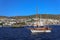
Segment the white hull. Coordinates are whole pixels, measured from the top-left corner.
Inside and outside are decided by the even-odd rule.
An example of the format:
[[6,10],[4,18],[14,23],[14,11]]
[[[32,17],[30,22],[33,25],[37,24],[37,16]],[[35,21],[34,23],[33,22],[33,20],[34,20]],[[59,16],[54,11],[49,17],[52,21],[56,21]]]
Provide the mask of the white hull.
[[51,30],[31,30],[32,33],[44,32],[51,32]]

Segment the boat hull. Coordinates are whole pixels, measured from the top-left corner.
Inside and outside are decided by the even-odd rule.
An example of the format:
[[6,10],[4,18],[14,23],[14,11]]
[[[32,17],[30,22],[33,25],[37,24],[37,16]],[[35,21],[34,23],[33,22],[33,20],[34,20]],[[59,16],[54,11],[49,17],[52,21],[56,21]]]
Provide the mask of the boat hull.
[[31,30],[32,33],[44,32],[51,32],[51,30]]

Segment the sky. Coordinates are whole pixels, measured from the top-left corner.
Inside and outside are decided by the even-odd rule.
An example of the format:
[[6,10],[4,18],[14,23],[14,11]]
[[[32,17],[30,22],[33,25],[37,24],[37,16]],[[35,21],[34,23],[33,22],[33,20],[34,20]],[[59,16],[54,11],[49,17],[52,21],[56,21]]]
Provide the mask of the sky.
[[36,14],[36,6],[38,6],[38,14],[58,14],[59,16],[60,12],[60,0],[0,0],[0,16],[23,16],[32,15]]

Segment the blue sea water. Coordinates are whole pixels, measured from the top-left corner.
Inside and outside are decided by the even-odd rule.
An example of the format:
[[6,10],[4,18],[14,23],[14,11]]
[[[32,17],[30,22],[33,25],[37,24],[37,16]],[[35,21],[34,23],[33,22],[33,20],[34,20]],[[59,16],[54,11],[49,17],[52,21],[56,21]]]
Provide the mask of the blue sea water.
[[38,33],[32,34],[30,30],[24,27],[25,28],[16,28],[6,27],[0,28],[0,40],[60,40],[60,25],[51,25],[48,27],[52,28],[52,32],[50,33]]

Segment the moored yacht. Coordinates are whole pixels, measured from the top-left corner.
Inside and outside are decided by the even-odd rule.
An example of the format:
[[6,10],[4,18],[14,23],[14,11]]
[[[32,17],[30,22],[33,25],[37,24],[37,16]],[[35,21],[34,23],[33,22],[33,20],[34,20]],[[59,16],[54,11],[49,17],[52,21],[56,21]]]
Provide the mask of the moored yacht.
[[47,27],[49,26],[44,25],[42,21],[38,22],[35,22],[33,26],[35,28],[28,28],[30,29],[32,33],[41,32],[51,32],[51,28]]
[[51,28],[49,28],[49,27],[44,25],[43,21],[41,19],[41,14],[39,18],[38,13],[38,7],[36,7],[36,19],[33,26],[35,27],[33,28],[28,28],[30,29],[32,33],[41,32],[51,32]]

